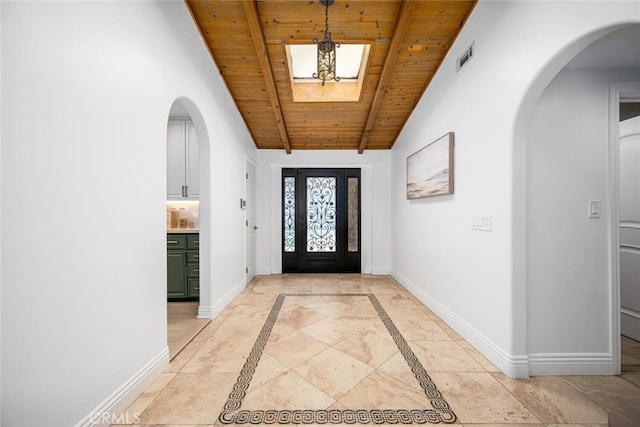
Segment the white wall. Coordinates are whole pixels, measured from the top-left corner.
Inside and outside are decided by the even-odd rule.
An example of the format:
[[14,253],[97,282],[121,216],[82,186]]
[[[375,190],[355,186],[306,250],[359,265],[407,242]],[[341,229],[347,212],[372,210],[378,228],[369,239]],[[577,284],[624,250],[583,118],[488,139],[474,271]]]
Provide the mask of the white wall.
[[[600,358],[607,359],[611,341],[609,321],[610,316],[609,295],[609,230],[611,210],[607,206],[609,198],[609,83],[619,81],[640,81],[640,70],[619,71],[611,70],[565,69],[559,73],[540,98],[532,117],[528,142],[527,187],[528,208],[527,251],[528,350],[533,363],[532,372],[546,373],[544,366],[537,366],[536,358]],[[588,218],[589,200],[599,200],[603,206],[600,218]]]
[[[592,41],[611,31],[622,22],[640,22],[640,2],[528,2],[480,1],[430,87],[411,117],[392,151],[392,271],[394,276],[436,312],[509,376],[529,376],[529,359],[527,346],[526,219],[526,139],[531,113],[542,91],[565,64]],[[455,132],[455,194],[411,201],[405,199],[405,157],[450,131]],[[471,218],[474,214],[492,216],[493,228],[490,232],[471,231]],[[454,59],[475,41],[475,57],[456,75]],[[554,330],[546,332],[554,341]]]
[[259,150],[258,155],[258,162],[256,174],[257,194],[256,207],[257,213],[256,256],[257,274],[273,274],[281,272],[281,212],[281,169],[288,167],[361,167],[362,241],[362,273],[375,274],[390,274],[390,207],[388,201],[390,197],[390,152],[370,150],[361,155],[354,151],[339,150],[335,151],[295,150],[289,156],[282,150]]
[[167,117],[175,99],[187,98],[198,129],[211,146],[200,151],[212,168],[206,173],[213,207],[206,215],[214,239],[209,256],[216,257],[208,273],[214,289],[203,293],[204,305],[212,306],[244,279],[243,224],[236,201],[244,192],[243,170],[245,154],[256,157],[251,140],[182,2],[2,2],[2,52],[1,240],[2,333],[2,425],[39,426],[88,425],[93,412],[118,409],[167,365],[165,219]]

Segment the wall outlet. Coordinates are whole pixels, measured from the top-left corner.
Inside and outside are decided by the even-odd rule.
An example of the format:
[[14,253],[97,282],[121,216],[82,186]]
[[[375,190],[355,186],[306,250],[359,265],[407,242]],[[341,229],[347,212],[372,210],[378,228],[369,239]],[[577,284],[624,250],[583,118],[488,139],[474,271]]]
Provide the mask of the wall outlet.
[[492,216],[472,216],[471,221],[471,226],[472,230],[485,231],[492,232]]

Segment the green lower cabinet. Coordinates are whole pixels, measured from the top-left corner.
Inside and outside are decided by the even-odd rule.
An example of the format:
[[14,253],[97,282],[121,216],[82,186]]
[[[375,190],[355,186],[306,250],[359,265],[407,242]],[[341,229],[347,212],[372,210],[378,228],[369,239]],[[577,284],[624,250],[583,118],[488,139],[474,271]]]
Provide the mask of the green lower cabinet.
[[167,234],[167,296],[169,300],[188,299],[197,299],[199,296],[199,234]]
[[185,279],[186,277],[186,255],[184,251],[169,250],[167,253],[167,292],[168,298],[183,298],[187,297],[187,288]]

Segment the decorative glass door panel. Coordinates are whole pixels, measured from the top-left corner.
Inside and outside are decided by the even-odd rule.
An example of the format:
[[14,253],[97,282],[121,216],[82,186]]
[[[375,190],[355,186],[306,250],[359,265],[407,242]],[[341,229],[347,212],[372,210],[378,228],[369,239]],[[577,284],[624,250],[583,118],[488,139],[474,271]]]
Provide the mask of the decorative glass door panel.
[[283,169],[282,188],[283,203],[282,207],[283,219],[282,229],[283,233],[282,249],[283,259],[283,272],[360,272],[360,169]]
[[307,239],[306,246],[308,252],[336,252],[336,177],[306,177],[307,201]]

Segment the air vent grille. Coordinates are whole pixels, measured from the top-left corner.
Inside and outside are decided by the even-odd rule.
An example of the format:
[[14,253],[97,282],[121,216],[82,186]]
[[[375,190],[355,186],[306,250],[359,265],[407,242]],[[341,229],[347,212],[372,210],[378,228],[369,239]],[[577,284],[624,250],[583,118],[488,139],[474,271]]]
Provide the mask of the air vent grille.
[[463,53],[457,60],[456,63],[456,71],[459,72],[462,68],[464,66],[473,58],[474,54],[474,43],[472,43]]

